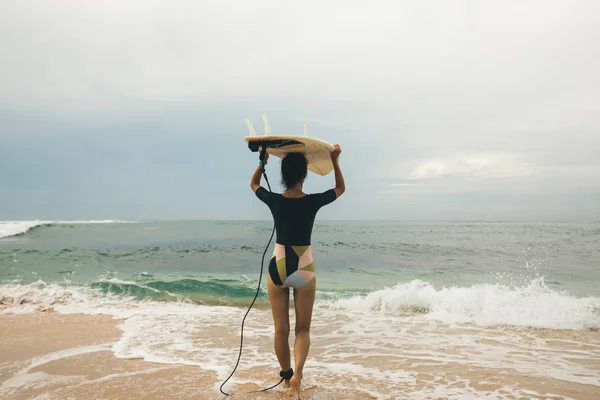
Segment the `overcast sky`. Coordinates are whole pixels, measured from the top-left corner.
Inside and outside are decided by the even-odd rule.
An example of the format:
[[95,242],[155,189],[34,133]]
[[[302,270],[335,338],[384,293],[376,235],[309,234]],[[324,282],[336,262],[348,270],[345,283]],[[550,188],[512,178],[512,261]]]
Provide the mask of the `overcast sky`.
[[[596,1],[541,0],[497,1],[301,1],[81,0],[5,0],[0,3],[0,219],[268,219],[268,209],[255,198],[248,185],[258,157],[249,151],[242,138],[248,134],[244,120],[249,117],[258,132],[264,131],[261,114],[268,114],[274,134],[302,135],[305,115],[309,121],[309,135],[342,145],[341,165],[347,182],[347,194],[319,214],[325,219],[600,219],[600,3]],[[311,173],[304,189],[311,193],[333,186],[333,174],[321,178]],[[267,167],[274,189],[281,190],[277,161]]]

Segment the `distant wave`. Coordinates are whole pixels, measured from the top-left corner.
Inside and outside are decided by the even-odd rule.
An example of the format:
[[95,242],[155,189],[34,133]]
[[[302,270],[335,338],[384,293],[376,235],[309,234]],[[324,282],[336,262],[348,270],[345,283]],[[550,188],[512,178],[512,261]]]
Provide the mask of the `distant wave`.
[[34,227],[43,225],[49,222],[39,221],[4,221],[0,223],[0,238],[4,238],[14,236],[21,235],[27,232]]
[[83,224],[102,224],[125,223],[135,223],[135,221],[111,220],[93,220],[85,221],[81,220],[73,221],[43,221],[36,220],[32,221],[0,221],[0,239],[15,236],[23,235],[35,228],[40,227],[47,227],[60,225]]

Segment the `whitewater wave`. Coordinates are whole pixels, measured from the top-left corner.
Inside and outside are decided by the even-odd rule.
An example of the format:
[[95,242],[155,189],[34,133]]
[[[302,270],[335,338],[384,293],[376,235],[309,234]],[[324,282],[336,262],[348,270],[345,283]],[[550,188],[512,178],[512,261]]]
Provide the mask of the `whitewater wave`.
[[43,225],[49,223],[42,221],[2,221],[0,224],[0,238],[3,238],[20,235],[25,233],[31,229],[37,226]]
[[[503,325],[541,328],[583,330],[600,328],[600,297],[579,297],[547,288],[541,278],[521,287],[512,287],[496,284],[486,284],[467,287],[451,287],[436,289],[431,283],[416,280],[365,294],[319,291],[316,304],[323,312],[342,313],[354,318],[379,315],[383,318],[417,318],[449,324],[473,324],[481,326]],[[0,285],[0,312],[11,313],[26,313],[49,309],[60,312],[103,313],[118,316],[124,311],[146,307],[150,304],[162,307],[175,303],[192,307],[197,305],[245,307],[253,296],[255,289],[252,282],[220,280],[208,281],[182,280],[170,282],[138,282],[109,279],[94,283],[89,287],[77,287],[40,281],[27,285],[17,283]],[[262,288],[257,307],[264,308],[269,303]]]
[[101,314],[110,315],[116,318],[126,318],[132,314],[148,308],[158,307],[174,303],[168,303],[146,299],[139,299],[129,294],[116,294],[89,287],[66,284],[48,283],[41,280],[30,284],[9,283],[0,285],[0,313],[15,314],[26,314],[38,312],[57,312],[67,314],[82,314],[97,315]]
[[35,227],[44,226],[69,225],[72,224],[105,224],[128,223],[134,223],[137,221],[111,220],[92,220],[86,221],[82,220],[70,221],[48,221],[35,220],[31,221],[0,221],[0,239],[10,237],[21,235],[25,234]]
[[547,288],[542,277],[532,281],[526,286],[508,286],[497,284],[481,284],[468,287],[448,287],[437,289],[430,283],[417,280],[372,292],[366,295],[337,300],[332,305],[334,309],[365,313],[377,313],[385,315],[410,315],[421,314],[428,319],[450,324],[467,323],[479,325],[504,325],[562,329],[583,329],[600,328],[600,298],[594,297],[579,298],[566,293]]

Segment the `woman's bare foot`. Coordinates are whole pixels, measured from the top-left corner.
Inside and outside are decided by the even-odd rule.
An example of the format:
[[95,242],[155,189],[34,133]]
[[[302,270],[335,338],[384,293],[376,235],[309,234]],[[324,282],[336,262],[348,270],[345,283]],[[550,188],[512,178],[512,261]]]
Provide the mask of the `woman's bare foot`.
[[284,380],[284,387],[286,388],[290,388],[290,380]]
[[290,390],[288,393],[288,399],[291,400],[299,400],[300,389],[301,379],[302,381],[302,376],[296,373],[290,380]]

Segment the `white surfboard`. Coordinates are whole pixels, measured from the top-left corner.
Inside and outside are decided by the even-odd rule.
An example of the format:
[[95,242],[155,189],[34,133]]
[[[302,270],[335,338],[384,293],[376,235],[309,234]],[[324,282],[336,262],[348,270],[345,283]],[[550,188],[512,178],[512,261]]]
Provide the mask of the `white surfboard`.
[[267,153],[276,157],[283,158],[289,153],[294,152],[303,153],[306,157],[308,161],[308,170],[322,176],[326,175],[333,170],[333,164],[330,157],[331,152],[335,149],[334,146],[322,140],[307,136],[307,130],[306,119],[304,125],[304,136],[295,136],[275,135],[271,134],[270,127],[267,117],[263,115],[263,119],[265,124],[265,135],[261,136],[257,136],[251,123],[248,119],[246,122],[250,131],[250,135],[244,138],[247,143],[259,146],[263,144],[267,146]]

